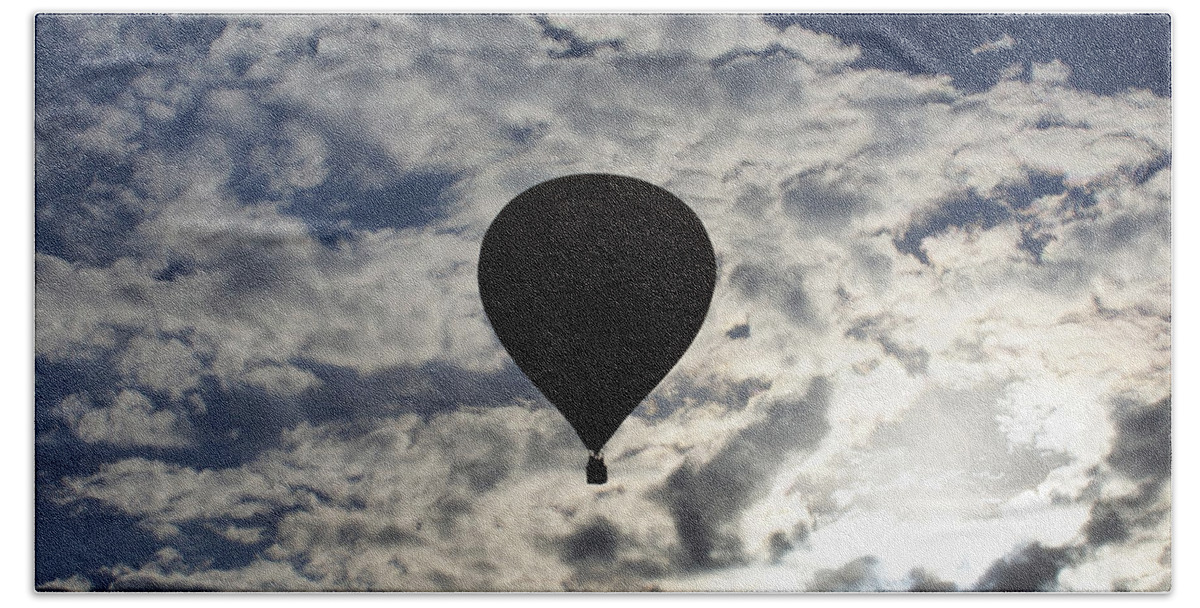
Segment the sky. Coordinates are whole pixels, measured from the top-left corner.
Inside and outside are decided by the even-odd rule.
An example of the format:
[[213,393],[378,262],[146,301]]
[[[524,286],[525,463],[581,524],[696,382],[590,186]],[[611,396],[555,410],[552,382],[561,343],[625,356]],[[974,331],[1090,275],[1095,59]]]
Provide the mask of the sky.
[[[40,16],[36,23],[35,331],[36,583],[40,589],[401,590],[1162,590],[1171,587],[1171,146],[1170,20],[1164,16],[855,17],[653,16],[248,17]],[[632,175],[668,189],[698,212],[717,250],[718,282],[708,317],[690,351],[608,443],[609,485],[584,485],[585,450],[565,421],[518,372],[492,333],[480,306],[474,267],[484,229],[508,200],[543,180],[583,171]]]

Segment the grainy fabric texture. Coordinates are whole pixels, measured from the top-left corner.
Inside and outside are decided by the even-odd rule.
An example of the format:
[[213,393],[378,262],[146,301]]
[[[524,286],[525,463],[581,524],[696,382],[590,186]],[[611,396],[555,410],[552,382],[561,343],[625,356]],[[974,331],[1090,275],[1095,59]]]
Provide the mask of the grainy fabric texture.
[[[1171,20],[1163,15],[38,15],[35,24],[35,405],[37,590],[398,591],[1162,591],[1171,588]],[[490,222],[517,194],[555,177],[592,173],[630,176],[669,191],[697,214],[715,251],[715,286],[707,315],[688,351],[606,442],[607,484],[584,483],[588,451],[565,419],[515,366],[488,324],[476,280],[480,246]]]

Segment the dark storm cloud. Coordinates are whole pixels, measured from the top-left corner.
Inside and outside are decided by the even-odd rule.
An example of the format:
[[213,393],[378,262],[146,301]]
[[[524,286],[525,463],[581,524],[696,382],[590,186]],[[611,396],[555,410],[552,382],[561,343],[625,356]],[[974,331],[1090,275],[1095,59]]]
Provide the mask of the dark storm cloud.
[[1147,406],[1124,400],[1119,401],[1115,422],[1117,431],[1112,450],[1106,460],[1110,467],[1138,483],[1137,490],[1129,495],[1102,499],[1093,505],[1090,517],[1084,528],[1088,545],[1097,546],[1125,542],[1140,530],[1152,527],[1169,514],[1169,506],[1160,505],[1161,494],[1170,482],[1171,472],[1171,400],[1169,397]]
[[611,521],[604,517],[600,517],[592,523],[581,527],[562,540],[561,551],[561,558],[566,564],[577,565],[590,562],[612,562],[617,556],[619,544],[626,542],[619,530]]
[[849,562],[838,568],[817,570],[806,590],[812,592],[860,592],[881,591],[882,587],[876,569],[880,560],[874,556],[864,556]]
[[[1071,68],[1070,85],[1106,96],[1132,87],[1149,89],[1159,96],[1171,95],[1170,15],[974,15],[932,14],[884,15],[813,14],[767,16],[767,21],[782,29],[792,25],[837,36],[842,41],[860,46],[862,54],[852,67],[867,67],[917,74],[949,74],[957,87],[971,93],[987,90],[999,80],[1004,69],[1013,64],[1028,66],[1032,63],[1046,63],[1058,58]],[[996,44],[989,52],[971,52],[1006,36],[1012,39],[1011,49]]]
[[918,567],[911,570],[908,577],[911,582],[908,591],[915,592],[950,592],[959,591],[958,587],[954,583],[942,580],[927,571],[924,568]]
[[794,549],[794,545],[785,533],[781,531],[776,531],[771,534],[768,540],[768,547],[770,551],[770,562],[773,564],[779,564],[784,555]]
[[567,590],[594,591],[645,591],[655,589],[653,580],[669,573],[668,563],[664,559],[643,557],[647,552],[636,540],[621,532],[614,522],[605,517],[601,516],[582,525],[565,537],[552,539],[551,544],[563,563],[572,568],[572,574],[562,583]]
[[1038,543],[1032,543],[997,561],[984,573],[974,587],[975,591],[1004,592],[1019,592],[1052,591],[1057,589],[1057,578],[1060,572],[1075,561],[1077,552],[1071,547],[1048,547]]
[[741,541],[736,534],[725,528],[748,506],[765,491],[764,485],[790,451],[814,448],[829,429],[826,413],[832,388],[823,376],[812,380],[806,393],[798,399],[779,398],[771,402],[761,421],[747,427],[729,440],[728,444],[709,461],[697,467],[685,464],[670,475],[658,494],[672,516],[682,549],[682,568],[689,570],[719,568],[738,563],[743,559]]
[[1116,422],[1118,434],[1112,451],[1106,460],[1113,468],[1135,479],[1161,483],[1169,479],[1171,471],[1171,399],[1167,397],[1151,405],[1142,407],[1126,402],[1121,404],[1122,411],[1117,416]]

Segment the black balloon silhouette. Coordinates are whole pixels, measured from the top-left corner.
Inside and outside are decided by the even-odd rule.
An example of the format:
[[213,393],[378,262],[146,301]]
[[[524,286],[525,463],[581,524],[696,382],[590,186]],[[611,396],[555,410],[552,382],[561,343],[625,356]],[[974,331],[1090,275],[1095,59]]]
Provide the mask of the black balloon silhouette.
[[484,309],[500,341],[526,376],[571,424],[592,455],[588,468],[588,483],[603,483],[608,475],[598,453],[620,425],[684,354],[702,325],[712,297],[716,272],[714,251],[701,221],[687,205],[665,190],[639,179],[606,174],[579,174],[549,180],[524,191],[502,209],[485,234],[480,252],[478,279]]

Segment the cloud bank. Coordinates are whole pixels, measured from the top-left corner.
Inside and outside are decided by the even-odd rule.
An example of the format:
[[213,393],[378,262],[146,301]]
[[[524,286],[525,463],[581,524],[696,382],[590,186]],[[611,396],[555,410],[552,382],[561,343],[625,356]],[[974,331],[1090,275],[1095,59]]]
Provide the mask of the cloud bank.
[[[1075,55],[1035,57],[1028,66],[997,66],[989,86],[967,86],[947,73],[870,63],[876,47],[827,27],[744,16],[43,16],[37,18],[36,157],[37,581],[40,589],[401,590],[1162,590],[1170,587],[1171,101],[1160,89],[1082,87]],[[691,350],[606,446],[610,484],[586,487],[581,470],[586,454],[568,425],[511,364],[483,316],[474,273],[479,242],[491,218],[516,194],[545,179],[579,172],[611,172],[653,181],[686,201],[704,221],[718,255],[718,285],[707,320]],[[983,31],[961,54],[991,61],[1030,43],[1029,34]],[[119,541],[104,543],[100,531],[121,529]]]

